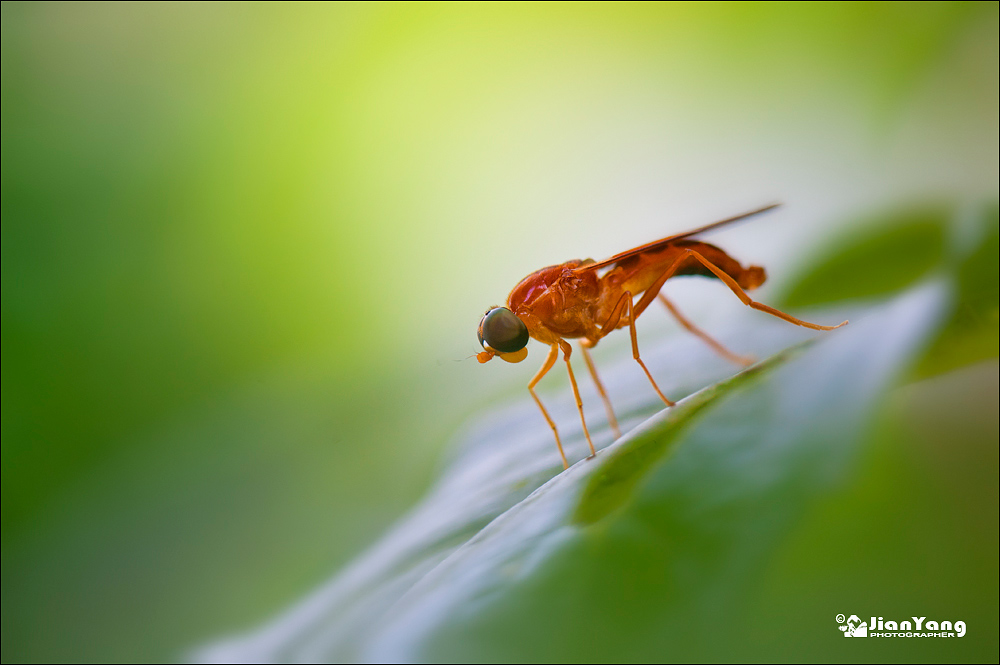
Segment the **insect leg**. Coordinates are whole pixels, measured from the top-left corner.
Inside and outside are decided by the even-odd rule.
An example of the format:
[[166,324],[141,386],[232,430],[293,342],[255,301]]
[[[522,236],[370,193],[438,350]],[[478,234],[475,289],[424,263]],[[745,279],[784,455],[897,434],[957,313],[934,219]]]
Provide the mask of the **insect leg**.
[[572,368],[570,362],[570,356],[572,352],[572,348],[570,344],[564,340],[560,340],[559,344],[562,348],[569,376],[580,416],[583,430],[591,452],[592,458],[596,453],[587,428],[582,407],[582,402]]
[[774,308],[752,300],[732,277],[699,253],[690,249],[685,249],[643,294],[643,296],[635,306],[635,316],[639,316],[657,295],[667,279],[673,275],[687,257],[691,256],[700,262],[729,287],[745,305],[770,314],[794,324],[816,330],[829,331],[840,327],[849,323],[845,321],[835,326],[824,326],[803,321]]
[[[815,330],[828,331],[838,328],[847,324],[847,320],[835,326],[825,326],[804,321],[771,307],[752,300],[738,284],[735,280],[699,253],[689,249],[682,256],[691,255],[709,269],[731,289],[744,304],[754,309],[765,312],[794,324]],[[680,264],[678,259],[672,267],[671,273]]]
[[714,350],[718,354],[733,363],[747,366],[753,363],[753,358],[748,356],[740,356],[730,351],[706,333],[697,327],[682,315],[672,302],[668,300],[664,294],[659,293],[658,297],[661,301],[682,326],[691,333],[698,337]]
[[[625,290],[620,297],[607,320],[601,328],[601,339],[618,327],[621,317],[627,307],[629,314],[628,320],[633,350],[633,357],[640,365],[653,385],[654,389],[667,406],[673,406],[674,402],[666,398],[660,390],[648,369],[640,357],[638,349],[635,325],[635,319],[641,311],[637,313],[638,307],[633,308],[631,292]],[[655,287],[657,290],[661,287],[665,278],[661,277]],[[672,265],[665,274],[669,275],[676,266]],[[647,300],[645,294],[642,300]]]
[[664,396],[644,363],[640,358],[637,341],[637,335],[635,325],[635,319],[637,315],[634,313],[631,293],[626,291],[624,295],[629,313],[629,323],[631,340],[633,352],[633,357],[642,368],[650,381],[654,389],[667,406],[673,406],[675,403]]
[[528,389],[549,425],[553,432],[564,468],[568,468],[568,464],[557,430],[556,426],[534,390],[535,385],[544,377],[553,366],[557,358],[559,348],[559,344],[552,344],[550,350],[545,362],[542,367],[528,384]]
[[590,353],[586,345],[581,342],[581,349],[586,363],[599,393],[605,405],[609,423],[615,435],[616,439],[621,437],[621,432],[610,401],[603,385],[599,378]]

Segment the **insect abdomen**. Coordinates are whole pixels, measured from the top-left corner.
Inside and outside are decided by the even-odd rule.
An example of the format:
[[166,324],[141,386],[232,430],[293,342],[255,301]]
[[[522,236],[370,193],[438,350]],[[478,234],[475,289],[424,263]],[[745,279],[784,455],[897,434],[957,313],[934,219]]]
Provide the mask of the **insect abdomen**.
[[[621,262],[605,275],[606,279],[621,289],[637,294],[649,289],[657,280],[681,255],[684,249],[690,249],[700,254],[736,281],[744,290],[752,290],[763,284],[766,279],[766,272],[761,266],[751,266],[744,268],[735,260],[718,247],[699,241],[680,240],[656,252],[631,257]],[[716,275],[695,257],[690,255],[684,258],[672,276],[695,275],[718,279]]]

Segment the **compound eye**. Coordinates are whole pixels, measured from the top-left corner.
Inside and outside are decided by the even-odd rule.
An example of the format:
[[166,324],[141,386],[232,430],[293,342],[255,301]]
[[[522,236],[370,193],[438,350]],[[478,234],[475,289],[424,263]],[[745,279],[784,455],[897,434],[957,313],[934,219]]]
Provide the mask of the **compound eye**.
[[489,311],[481,321],[478,332],[480,343],[502,353],[512,353],[520,350],[526,346],[529,336],[526,326],[515,314],[506,308],[496,307]]

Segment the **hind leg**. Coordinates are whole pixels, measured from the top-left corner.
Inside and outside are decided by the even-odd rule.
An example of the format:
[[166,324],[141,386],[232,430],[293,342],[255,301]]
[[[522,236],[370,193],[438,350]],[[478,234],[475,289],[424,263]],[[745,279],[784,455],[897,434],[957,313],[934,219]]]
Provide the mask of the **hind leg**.
[[734,353],[725,348],[723,345],[698,328],[685,317],[680,312],[666,296],[659,292],[658,297],[660,300],[683,327],[691,333],[698,337],[718,354],[729,361],[739,365],[748,366],[754,362],[753,358],[749,356],[742,356]]

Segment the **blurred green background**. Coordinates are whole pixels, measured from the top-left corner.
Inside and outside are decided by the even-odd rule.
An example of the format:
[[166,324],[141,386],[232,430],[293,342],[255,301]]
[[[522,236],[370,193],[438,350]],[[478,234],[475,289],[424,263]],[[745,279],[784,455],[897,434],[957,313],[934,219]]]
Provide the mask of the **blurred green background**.
[[[163,659],[226,632],[257,624],[307,591],[371,542],[430,486],[447,440],[465,419],[499,400],[519,399],[534,367],[477,365],[474,325],[526,272],[570,258],[605,255],[774,200],[784,201],[784,211],[727,232],[726,247],[743,260],[765,265],[778,285],[830,239],[862,227],[873,212],[940,201],[995,201],[998,189],[998,16],[996,3],[630,5],[172,4],[2,4],[2,660]],[[686,311],[699,322],[723,321],[739,302],[689,296]]]

